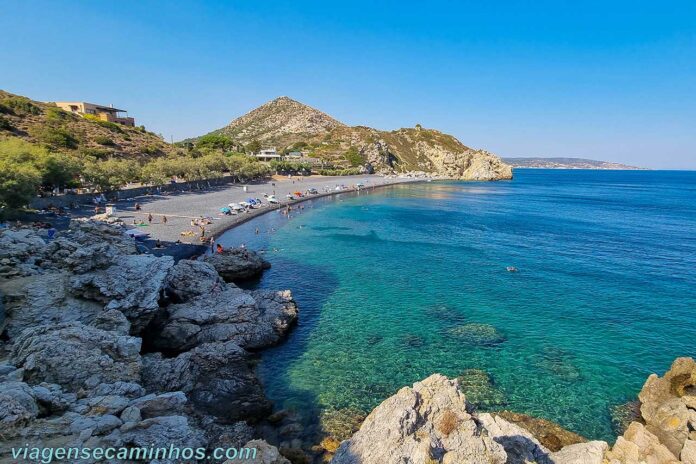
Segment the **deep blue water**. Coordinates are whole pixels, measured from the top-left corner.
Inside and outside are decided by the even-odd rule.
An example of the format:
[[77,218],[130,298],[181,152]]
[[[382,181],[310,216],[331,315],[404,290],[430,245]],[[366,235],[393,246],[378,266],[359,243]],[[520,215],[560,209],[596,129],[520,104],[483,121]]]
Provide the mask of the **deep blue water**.
[[[696,355],[696,172],[516,170],[513,181],[490,183],[433,182],[398,186],[373,192],[312,201],[289,219],[275,212],[226,233],[221,242],[264,250],[273,266],[256,285],[261,288],[291,288],[300,306],[300,322],[285,344],[265,352],[259,369],[268,393],[278,407],[294,407],[303,410],[350,407],[368,411],[402,387],[436,372],[455,377],[471,367],[490,373],[501,400],[490,405],[547,418],[588,437],[611,439],[610,407],[634,399],[649,373],[665,371],[676,356]],[[506,272],[506,266],[515,266],[520,272]]]

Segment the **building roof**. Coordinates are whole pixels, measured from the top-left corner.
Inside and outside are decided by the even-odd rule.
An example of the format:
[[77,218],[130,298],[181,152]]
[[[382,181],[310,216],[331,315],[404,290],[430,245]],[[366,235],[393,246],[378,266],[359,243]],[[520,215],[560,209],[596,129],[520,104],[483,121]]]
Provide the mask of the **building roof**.
[[86,105],[94,107],[100,111],[115,112],[126,112],[128,110],[115,108],[111,106],[101,105],[87,102],[83,102],[79,101],[78,102],[70,101],[63,101],[59,102],[55,102],[58,103],[70,105]]

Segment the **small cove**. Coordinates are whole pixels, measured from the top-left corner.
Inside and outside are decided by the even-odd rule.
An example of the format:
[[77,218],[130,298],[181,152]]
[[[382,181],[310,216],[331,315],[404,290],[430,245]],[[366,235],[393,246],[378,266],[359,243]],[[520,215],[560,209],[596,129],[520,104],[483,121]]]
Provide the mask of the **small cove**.
[[[306,202],[288,218],[274,211],[227,232],[219,239],[226,246],[244,245],[262,250],[273,266],[254,287],[292,290],[300,308],[300,322],[285,343],[264,353],[258,369],[268,395],[278,406],[316,413],[324,409],[367,412],[402,387],[436,372],[455,377],[472,368],[489,374],[491,383],[481,387],[476,396],[483,409],[508,409],[549,419],[590,438],[613,439],[611,408],[634,399],[648,374],[665,371],[675,356],[696,355],[696,315],[696,173],[675,172],[517,170],[513,181],[492,183],[437,182],[395,186],[357,194],[345,194]],[[515,266],[520,272],[508,273],[505,266]]]

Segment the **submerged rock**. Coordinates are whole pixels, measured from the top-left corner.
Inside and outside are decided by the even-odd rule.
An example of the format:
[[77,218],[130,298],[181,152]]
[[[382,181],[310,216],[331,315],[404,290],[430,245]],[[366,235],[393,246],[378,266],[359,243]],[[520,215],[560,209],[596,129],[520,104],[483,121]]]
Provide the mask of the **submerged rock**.
[[564,350],[556,347],[544,347],[536,361],[535,365],[541,369],[557,377],[561,380],[568,382],[574,382],[580,380],[582,376],[580,371],[574,364],[572,355]]
[[228,249],[223,252],[205,256],[204,261],[212,265],[215,269],[225,281],[230,282],[254,278],[260,275],[265,270],[270,268],[270,263],[262,258],[259,254],[251,250],[242,247]]
[[472,345],[489,347],[498,345],[504,342],[507,338],[500,331],[493,326],[488,324],[474,323],[470,323],[451,328],[446,331],[447,335],[454,337]]
[[401,337],[401,341],[403,345],[409,348],[419,348],[425,345],[425,341],[423,337],[417,335],[411,334],[407,334]]
[[532,434],[543,446],[551,451],[559,451],[564,447],[570,445],[587,442],[587,439],[575,433],[568,430],[553,422],[543,419],[508,411],[492,412],[493,416],[500,417],[510,423],[515,424]]
[[354,408],[331,408],[323,410],[320,414],[319,423],[321,431],[339,442],[350,438],[360,427],[367,415],[367,412]]
[[644,423],[641,414],[640,409],[641,405],[639,401],[633,401],[625,403],[611,406],[609,409],[613,431],[618,436],[622,435],[627,429],[632,422],[639,422]]
[[492,378],[487,372],[479,369],[466,369],[457,379],[461,390],[466,396],[467,401],[477,408],[482,409],[500,407],[506,405],[506,400],[504,394],[496,387]]

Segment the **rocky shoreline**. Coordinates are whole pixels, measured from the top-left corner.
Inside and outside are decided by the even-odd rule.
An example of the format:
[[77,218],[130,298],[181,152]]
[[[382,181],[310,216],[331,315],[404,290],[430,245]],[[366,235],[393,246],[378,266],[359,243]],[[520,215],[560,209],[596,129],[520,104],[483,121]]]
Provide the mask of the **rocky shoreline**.
[[[453,381],[437,374],[397,392],[365,417],[358,411],[336,411],[325,418],[309,440],[297,412],[274,411],[255,373],[256,352],[281,342],[301,314],[290,291],[246,291],[233,282],[258,275],[270,265],[250,250],[236,249],[195,260],[140,254],[121,226],[74,219],[68,228],[49,241],[42,231],[28,228],[0,231],[0,422],[3,427],[0,463],[10,462],[10,446],[85,447],[138,447],[156,444],[198,448],[257,447],[257,463],[274,464],[331,462],[335,464],[446,463],[550,463],[563,464],[696,463],[696,362],[680,357],[663,377],[651,376],[641,391],[636,415],[614,445],[585,439],[550,422],[510,412],[478,413],[472,404],[477,402],[473,388],[484,384],[482,373],[471,370]],[[155,460],[158,464],[183,460]]]
[[[271,407],[254,372],[255,351],[279,342],[295,321],[299,311],[289,291],[243,291],[231,281],[260,271],[258,258],[250,253],[232,253],[214,262],[182,260],[175,264],[172,258],[137,253],[133,240],[125,235],[122,227],[75,220],[68,229],[49,242],[32,228],[0,231],[0,284],[2,337],[0,368],[0,423],[4,426],[0,462],[7,462],[10,446],[91,447],[138,447],[156,443],[197,448],[241,447],[255,438],[254,424],[270,415]],[[216,269],[224,270],[225,282]]]

